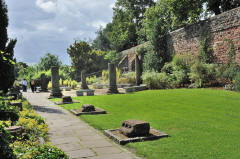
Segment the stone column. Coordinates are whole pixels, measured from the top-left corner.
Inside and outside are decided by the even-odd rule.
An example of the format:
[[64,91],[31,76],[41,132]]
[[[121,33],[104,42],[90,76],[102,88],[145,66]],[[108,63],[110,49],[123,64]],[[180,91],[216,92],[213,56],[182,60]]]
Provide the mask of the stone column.
[[46,76],[43,72],[40,77],[41,79],[41,91],[46,92],[47,90],[47,81]]
[[142,76],[141,65],[138,55],[136,55],[135,61],[135,65],[136,79],[136,85],[138,86],[142,83],[141,76]]
[[51,75],[52,89],[50,97],[54,98],[57,97],[57,98],[62,97],[62,95],[61,91],[59,87],[59,68],[56,66],[52,66],[51,69]]
[[114,64],[109,63],[108,65],[109,77],[109,88],[108,93],[119,93],[117,88],[116,79],[116,69]]
[[85,76],[86,71],[84,70],[82,71],[81,72],[81,89],[89,89],[86,81],[86,74]]

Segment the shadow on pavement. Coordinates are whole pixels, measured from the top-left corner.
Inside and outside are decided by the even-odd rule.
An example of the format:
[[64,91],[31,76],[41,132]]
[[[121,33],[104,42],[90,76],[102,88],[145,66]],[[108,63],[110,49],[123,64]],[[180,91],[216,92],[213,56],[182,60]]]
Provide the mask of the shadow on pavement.
[[57,109],[49,108],[48,108],[44,106],[40,106],[34,105],[32,106],[35,111],[40,112],[52,113],[61,114],[66,114],[62,111]]

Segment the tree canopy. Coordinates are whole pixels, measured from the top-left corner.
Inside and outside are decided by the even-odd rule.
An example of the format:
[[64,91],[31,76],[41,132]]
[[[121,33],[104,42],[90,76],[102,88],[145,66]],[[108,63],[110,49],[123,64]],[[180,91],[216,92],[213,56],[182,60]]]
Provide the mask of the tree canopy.
[[50,69],[51,69],[52,66],[56,66],[60,67],[62,64],[63,63],[59,60],[58,56],[54,55],[50,53],[47,53],[43,56],[45,57],[41,57],[40,62],[39,61],[38,66],[39,70],[46,71]]
[[70,57],[72,62],[72,66],[73,66],[76,72],[77,76],[77,80],[80,80],[81,72],[81,71],[85,70],[87,73],[91,73],[99,71],[103,69],[107,66],[106,62],[104,59],[104,52],[100,50],[95,50],[85,41],[76,41],[72,44],[71,44],[67,50],[67,54],[68,53]]
[[0,0],[0,83],[2,83],[0,86],[0,90],[2,90],[5,92],[7,92],[8,88],[12,87],[15,78],[14,75],[14,66],[15,60],[13,56],[14,56],[14,48],[16,44],[17,40],[15,39],[9,39],[8,36],[7,32],[8,22],[8,15],[7,5],[6,5],[4,0]]

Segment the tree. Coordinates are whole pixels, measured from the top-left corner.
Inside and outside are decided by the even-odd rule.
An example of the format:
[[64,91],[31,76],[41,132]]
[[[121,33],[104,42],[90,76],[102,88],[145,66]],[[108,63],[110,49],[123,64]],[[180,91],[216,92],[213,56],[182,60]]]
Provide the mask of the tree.
[[99,50],[95,50],[91,48],[91,47],[87,42],[83,41],[75,41],[67,50],[67,52],[69,55],[72,61],[72,65],[74,68],[76,72],[77,78],[77,80],[80,80],[81,75],[81,71],[85,69],[86,73],[91,73],[99,71],[105,68],[106,66],[106,61],[104,61],[104,54],[105,52]]
[[138,32],[141,28],[142,20],[144,17],[145,10],[150,7],[154,5],[154,1],[152,0],[117,0],[113,9],[114,11],[112,22],[107,25],[103,32],[105,36],[110,42],[110,49],[107,50],[117,50],[115,51],[120,52],[123,50],[128,49],[138,44]]
[[133,21],[132,17],[128,13],[121,10],[120,10],[114,15],[112,23],[112,28],[110,36],[110,40],[112,45],[112,49],[116,50],[118,52],[122,51],[137,45],[137,40],[136,25]]
[[111,49],[111,45],[109,40],[102,27],[100,27],[100,29],[96,32],[97,36],[95,40],[93,40],[92,47],[97,50],[100,50],[107,51]]
[[0,81],[1,85],[0,86],[0,90],[2,90],[5,92],[7,92],[8,88],[12,87],[15,78],[14,75],[14,64],[15,59],[13,58],[14,54],[14,48],[16,44],[17,40],[15,39],[9,39],[8,36],[7,32],[8,22],[8,17],[7,12],[8,14],[7,6],[4,0],[0,0],[0,52],[1,50],[0,57]]
[[48,53],[47,53],[43,56],[45,57],[41,57],[40,62],[39,61],[38,66],[39,70],[46,71],[50,69],[51,69],[52,66],[56,66],[60,67],[62,64],[63,63],[59,60],[58,56]]
[[27,68],[28,66],[26,63],[22,62],[17,62],[14,66],[15,78],[17,79],[19,76],[23,71],[23,70]]
[[115,5],[114,10],[114,14],[118,14],[118,12],[122,11],[126,13],[132,17],[132,21],[134,21],[135,22],[137,27],[141,27],[142,19],[144,18],[144,14],[147,8],[148,8],[155,5],[153,4],[155,4],[153,0],[118,0]]
[[109,62],[115,64],[118,62],[119,62],[120,58],[121,57],[119,53],[114,50],[110,50],[112,51],[109,51],[105,54],[104,59],[111,61]]

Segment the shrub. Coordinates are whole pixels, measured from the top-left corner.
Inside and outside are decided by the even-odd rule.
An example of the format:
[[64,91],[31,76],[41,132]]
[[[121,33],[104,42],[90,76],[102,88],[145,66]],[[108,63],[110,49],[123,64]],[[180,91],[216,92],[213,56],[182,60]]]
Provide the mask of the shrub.
[[191,61],[189,57],[184,55],[176,55],[171,63],[165,63],[165,64],[162,69],[162,72],[166,74],[168,77],[168,81],[170,86],[173,87],[180,87],[184,84],[186,84],[190,83],[189,77],[188,74],[190,71],[190,61]]
[[26,110],[21,111],[20,113],[20,117],[17,123],[17,125],[22,126],[26,132],[29,137],[40,136],[46,139],[47,137],[47,135],[48,127],[44,121],[44,119],[39,116],[32,110],[24,109]]
[[71,83],[71,88],[74,89],[77,87],[78,82],[74,80],[72,80]]
[[48,83],[48,87],[47,85],[48,90],[51,90],[52,86],[52,84],[50,80]]
[[238,72],[235,77],[234,80],[234,88],[236,91],[240,91],[240,72]]
[[34,149],[33,154],[34,154],[32,158],[35,159],[47,159],[45,158],[50,159],[68,159],[68,157],[63,151],[58,148],[54,146],[49,145],[45,144],[47,145],[42,145],[38,146]]
[[63,82],[63,86],[67,87],[69,82],[67,81],[69,80],[64,80]]
[[86,80],[87,84],[92,84],[97,82],[97,80],[96,76],[92,76],[94,77],[87,77]]
[[193,61],[193,56],[190,54],[186,55],[175,55],[173,58],[172,63],[173,63],[177,66],[178,70],[181,69],[181,70],[185,70],[186,72],[190,72],[190,68],[193,63],[194,59]]
[[63,81],[61,77],[59,81],[59,86],[62,87],[63,85]]
[[235,63],[231,63],[225,67],[225,69],[222,75],[223,79],[229,80],[231,83],[233,80],[236,76],[239,71],[240,73],[240,69],[237,63],[233,62]]
[[204,64],[198,61],[196,61],[196,63],[192,65],[190,74],[189,74],[191,82],[194,83],[195,83],[195,85],[199,87],[203,87],[212,82],[212,81],[216,81],[216,65],[212,64]]
[[166,74],[167,73],[163,73],[149,72],[144,72],[142,76],[143,81],[144,85],[145,83],[149,89],[162,89],[169,88],[168,78]]
[[169,78],[169,82],[172,88],[173,87],[179,87],[183,84],[184,84],[188,83],[189,79],[188,80],[188,76],[185,71],[186,70],[181,70],[177,71],[173,71],[172,76],[171,74],[172,78]]
[[107,82],[108,78],[108,70],[103,70],[102,73],[102,78],[104,82]]
[[129,72],[127,73],[122,75],[123,77],[124,78],[125,78],[127,83],[131,84],[135,84],[136,82],[136,73],[134,72]]
[[[105,83],[107,83],[108,82],[109,74],[108,70],[103,70],[102,73],[102,78]],[[116,68],[116,79],[118,83],[120,79],[122,74],[120,69]]]
[[155,71],[160,71],[162,67],[162,63],[163,63],[162,59],[158,57],[156,51],[155,53],[153,49],[150,45],[148,48],[147,46],[147,52],[144,57],[143,62],[143,71],[145,72],[154,70]]

